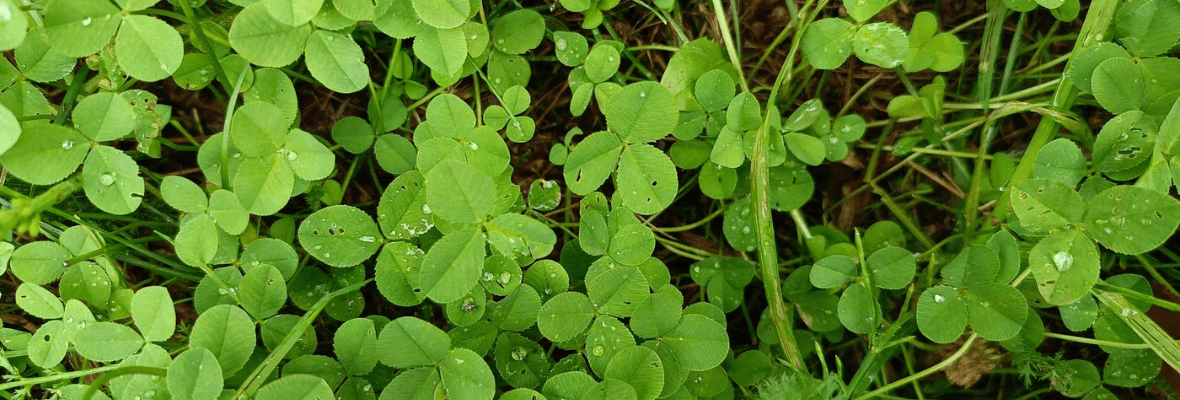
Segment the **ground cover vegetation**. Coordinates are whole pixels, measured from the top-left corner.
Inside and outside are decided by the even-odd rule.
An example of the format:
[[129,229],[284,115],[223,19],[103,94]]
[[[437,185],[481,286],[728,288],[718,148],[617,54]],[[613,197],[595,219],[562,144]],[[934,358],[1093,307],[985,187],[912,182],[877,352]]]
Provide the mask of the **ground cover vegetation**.
[[0,0],[0,322],[0,399],[155,400],[273,399],[636,400],[675,399],[1177,398],[1180,254],[1172,237],[1180,221],[1180,78],[1180,0],[831,1],[827,0]]

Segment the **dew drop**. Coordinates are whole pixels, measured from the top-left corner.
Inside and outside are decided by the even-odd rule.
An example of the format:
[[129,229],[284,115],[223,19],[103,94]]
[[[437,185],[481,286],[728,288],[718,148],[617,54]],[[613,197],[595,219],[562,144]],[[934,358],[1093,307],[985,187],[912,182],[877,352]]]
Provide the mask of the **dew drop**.
[[89,17],[87,17],[81,21],[82,26],[90,26],[93,21],[93,18]]
[[605,349],[602,345],[597,345],[591,350],[591,354],[595,356],[601,356],[605,353]]
[[368,243],[373,243],[375,242],[375,238],[372,236],[363,236],[359,238],[360,241]]
[[472,150],[477,150],[479,149],[479,145],[477,143],[473,142],[472,142],[470,143],[469,144],[469,148]]
[[298,154],[296,152],[292,151],[288,151],[286,155],[287,160],[290,161],[294,161],[298,158]]
[[512,353],[512,358],[517,361],[521,361],[525,359],[528,354],[528,350],[522,347],[516,347]]
[[432,213],[432,211],[428,204],[423,204],[422,209],[423,214],[427,214],[428,215]]
[[72,141],[67,140],[62,142],[61,147],[62,149],[66,150],[70,150],[74,147],[74,142]]
[[556,46],[557,50],[562,51],[566,49],[567,47],[567,42],[563,39],[556,41]]
[[484,272],[483,279],[488,282],[492,281],[494,278],[493,274],[492,274],[489,272]]
[[108,173],[105,173],[100,176],[99,183],[104,186],[110,186],[115,182],[115,178],[112,174]]
[[1072,255],[1070,253],[1063,251],[1059,251],[1052,256],[1053,262],[1056,268],[1060,272],[1064,272],[1070,269],[1074,260]]

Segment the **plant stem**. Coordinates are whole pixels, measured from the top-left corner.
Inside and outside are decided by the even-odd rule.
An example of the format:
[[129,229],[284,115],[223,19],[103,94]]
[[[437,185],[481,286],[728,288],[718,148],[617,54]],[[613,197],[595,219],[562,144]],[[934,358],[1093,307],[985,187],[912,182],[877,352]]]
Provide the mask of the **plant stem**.
[[167,376],[167,369],[156,367],[133,365],[126,365],[118,368],[109,372],[105,373],[97,379],[91,383],[81,397],[80,400],[90,400],[99,389],[99,388],[115,378],[128,374],[137,375],[144,375]]
[[82,174],[76,174],[72,177],[61,182],[32,199],[27,198],[4,186],[0,186],[0,192],[11,197],[12,209],[0,211],[0,232],[10,232],[15,229],[19,233],[27,233],[35,237],[39,232],[40,217],[41,213],[66,199],[76,191],[82,188]]
[[978,336],[973,333],[958,351],[937,364],[915,374],[910,375],[906,377],[883,386],[873,391],[857,397],[856,400],[865,400],[875,398],[901,386],[920,379],[940,371],[948,367],[961,358],[971,347]]

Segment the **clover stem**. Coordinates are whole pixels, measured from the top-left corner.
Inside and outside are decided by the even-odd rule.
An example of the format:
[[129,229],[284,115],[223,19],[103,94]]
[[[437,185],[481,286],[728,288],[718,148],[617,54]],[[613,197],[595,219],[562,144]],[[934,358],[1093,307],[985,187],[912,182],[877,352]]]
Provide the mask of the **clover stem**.
[[[724,8],[720,0],[712,0],[715,16],[727,51],[734,68],[739,76],[738,82],[743,92],[751,92],[742,69],[741,60],[736,49],[736,43],[731,34],[729,24],[724,12]],[[787,61],[784,65],[784,69],[788,68],[792,63],[791,57],[795,56],[793,50]],[[774,101],[772,96],[771,101]]]
[[76,71],[64,98],[60,112],[54,120],[54,124],[59,125],[64,125],[69,118],[78,100],[78,96],[87,80],[87,76],[90,70],[86,63],[79,63],[78,71]]
[[79,400],[90,400],[99,389],[101,387],[111,380],[124,375],[142,375],[167,376],[167,369],[155,367],[132,365],[123,366],[105,373],[97,379],[90,383],[90,384]]
[[899,387],[921,379],[925,377],[945,369],[964,356],[978,337],[978,335],[973,333],[960,348],[954,354],[935,365],[919,372],[898,380],[894,381],[875,390],[857,397],[855,400],[865,400],[877,397]]

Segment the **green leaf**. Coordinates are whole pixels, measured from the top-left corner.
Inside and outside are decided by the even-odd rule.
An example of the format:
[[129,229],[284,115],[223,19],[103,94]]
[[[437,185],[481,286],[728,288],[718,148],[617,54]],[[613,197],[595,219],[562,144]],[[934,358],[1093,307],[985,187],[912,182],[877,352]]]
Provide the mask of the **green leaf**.
[[1132,186],[1115,186],[1100,193],[1087,202],[1082,220],[1085,233],[1109,249],[1121,254],[1140,254],[1159,247],[1174,233],[1180,221],[1180,202],[1168,195],[1150,190]]
[[45,9],[43,24],[44,33],[55,50],[69,57],[84,57],[97,52],[108,44],[123,20],[119,16],[120,11],[109,2],[101,0],[78,0],[51,4]]
[[102,142],[120,139],[130,133],[135,126],[136,118],[133,109],[122,96],[112,93],[98,93],[85,98],[78,103],[73,114],[76,128],[82,133],[93,140]]
[[711,198],[718,199],[726,199],[734,195],[738,181],[738,174],[736,169],[724,167],[707,160],[700,168],[701,173],[698,179],[698,184],[702,193]]
[[69,347],[65,330],[65,324],[59,320],[53,320],[42,324],[28,340],[27,352],[29,360],[35,365],[45,368],[49,368],[57,365],[63,360]]
[[682,317],[680,322],[672,331],[660,337],[658,347],[667,349],[674,355],[684,369],[691,371],[703,371],[719,366],[730,350],[729,339],[724,326],[703,315],[693,314],[687,314]]
[[140,349],[144,343],[143,339],[133,330],[126,326],[111,322],[96,322],[87,325],[76,333],[72,341],[78,354],[89,360],[99,362],[109,362],[118,361],[130,356]]
[[280,271],[275,267],[263,264],[252,268],[244,275],[238,286],[238,297],[243,308],[258,319],[274,316],[287,301],[287,286]]
[[675,287],[669,285],[640,303],[634,312],[630,321],[631,326],[636,335],[643,338],[654,338],[671,331],[679,322],[682,314],[683,296]]
[[1130,56],[1124,48],[1113,43],[1107,42],[1099,42],[1086,47],[1075,55],[1071,57],[1071,61],[1066,70],[1066,75],[1070,78],[1072,83],[1079,89],[1086,92],[1093,92],[1091,79],[1099,64],[1108,59],[1115,58],[1121,58],[1130,59]]
[[130,213],[136,210],[141,203],[144,192],[144,179],[138,176],[138,166],[132,158],[121,151],[107,146],[97,146],[92,150],[87,158],[83,168],[82,179],[87,198],[100,209],[108,213],[121,215]]
[[968,323],[967,304],[957,290],[948,286],[934,286],[923,292],[919,299],[917,307],[917,324],[922,334],[932,341],[938,343],[951,343],[960,337]]
[[1022,271],[1021,262],[1021,252],[1018,244],[1014,236],[1006,230],[1001,230],[992,235],[988,240],[986,245],[997,253],[1000,263],[1000,267],[995,280],[997,282],[1011,282]]
[[350,206],[339,205],[321,209],[310,215],[300,225],[298,232],[299,241],[305,250],[319,261],[334,267],[351,267],[368,259],[380,249],[382,236],[376,224],[368,214],[361,210]]
[[295,177],[286,159],[276,154],[272,154],[261,158],[247,158],[238,169],[233,185],[235,193],[242,204],[251,214],[260,215],[269,215],[277,213],[285,206],[294,189]]
[[270,16],[279,22],[288,25],[293,26],[305,24],[311,21],[319,12],[325,0],[260,0],[265,6]]
[[909,284],[913,278],[916,270],[916,262],[913,253],[903,248],[897,247],[886,247],[872,253],[866,260],[869,272],[872,278],[873,285],[880,288],[897,290],[903,288]]
[[335,167],[335,155],[312,135],[300,129],[292,129],[288,134],[282,151],[286,154],[282,156],[287,160],[294,174],[301,179],[309,181],[314,181],[327,178]]
[[254,323],[245,311],[235,306],[222,304],[215,306],[200,314],[193,326],[190,335],[190,349],[207,348],[217,359],[223,374],[231,376],[243,367],[249,359],[256,345],[256,329]]
[[[718,69],[714,69],[703,74],[697,80],[694,87],[693,93],[697,101],[706,112],[713,113],[726,108],[734,97],[736,92],[734,79],[722,70]],[[753,104],[755,108],[758,106],[756,100]]]
[[312,31],[311,25],[305,24],[293,26],[282,23],[274,19],[267,10],[264,4],[256,3],[245,8],[238,14],[229,30],[228,39],[233,49],[251,63],[259,66],[279,68],[292,63],[303,53]]
[[448,303],[459,299],[466,295],[477,282],[483,266],[485,244],[481,233],[475,229],[465,229],[446,235],[432,246],[422,263],[421,272],[421,287],[428,297],[439,303]]
[[451,339],[445,332],[425,321],[414,317],[400,317],[385,325],[376,343],[378,356],[381,362],[395,368],[405,368],[417,366],[425,366],[437,364],[447,355],[447,351],[451,346]]
[[755,273],[753,265],[743,259],[732,257],[710,257],[693,264],[690,273],[691,278],[701,286],[705,288],[708,301],[718,307],[724,312],[731,312],[737,309],[745,299],[744,287],[749,284]]
[[816,68],[828,70],[837,68],[843,64],[851,54],[853,38],[856,31],[856,26],[840,18],[825,18],[811,23],[804,32],[801,42],[802,49],[810,64]]
[[212,218],[206,215],[199,215],[182,225],[176,237],[174,246],[177,256],[188,265],[198,267],[208,265],[216,255],[218,248],[217,229]]
[[268,155],[277,151],[283,146],[288,130],[281,110],[270,103],[264,102],[250,102],[239,108],[234,114],[230,134],[234,144],[246,154],[254,157]]
[[799,160],[809,165],[818,165],[823,161],[826,154],[826,149],[823,143],[817,137],[795,132],[790,132],[783,136],[787,147]]
[[564,175],[567,184],[572,192],[579,195],[585,195],[598,189],[615,170],[619,163],[619,156],[623,149],[623,144],[616,135],[609,132],[597,132],[588,136],[571,151],[565,164]]
[[290,374],[268,383],[259,389],[254,398],[258,400],[307,400],[330,399],[335,397],[331,386],[321,377],[305,374]]
[[533,326],[537,319],[537,316],[542,305],[540,297],[536,290],[524,284],[499,301],[489,304],[487,312],[490,320],[503,330],[514,331],[523,331]]
[[754,230],[755,222],[750,198],[746,196],[734,202],[726,209],[722,227],[724,236],[731,247],[742,252],[753,252],[756,248],[758,243],[756,234]]
[[35,317],[43,319],[57,319],[62,318],[64,310],[64,306],[57,296],[51,292],[36,284],[25,282],[20,284],[16,291],[16,302],[19,307],[26,312]]
[[598,310],[602,314],[615,316],[620,318],[629,316],[643,299],[647,297],[650,292],[649,286],[643,273],[636,267],[619,265],[607,256],[594,263],[587,273],[585,281],[587,294]]
[[416,247],[404,242],[392,242],[383,248],[377,257],[375,277],[379,291],[391,302],[400,306],[411,306],[419,304],[426,296],[420,285],[420,275],[418,271],[425,253]]
[[1095,98],[1104,108],[1113,113],[1118,114],[1142,108],[1142,96],[1146,89],[1141,70],[1130,59],[1120,58],[1110,58],[1100,63],[1095,69],[1091,78],[1092,90]]
[[592,83],[596,84],[605,82],[617,73],[622,58],[616,48],[606,45],[595,45],[589,52],[585,60],[584,69],[587,79]]
[[666,88],[655,82],[641,82],[626,86],[620,91],[612,96],[603,113],[611,130],[623,141],[629,143],[647,143],[663,138],[671,133],[675,128],[679,112],[675,105],[672,95]]
[[434,226],[432,214],[433,210],[425,203],[426,199],[425,192],[421,189],[425,179],[416,171],[410,171],[393,180],[383,192],[378,208],[378,222],[382,230],[389,239],[408,239],[425,233]]
[[332,139],[348,152],[355,154],[359,154],[364,152],[372,146],[375,138],[373,128],[363,119],[353,116],[349,116],[341,119],[336,122],[332,129],[331,134]]
[[56,243],[48,241],[35,241],[19,247],[12,253],[9,263],[13,274],[23,282],[39,285],[47,285],[60,277],[65,271],[68,265],[67,261],[74,256],[67,249]]
[[518,214],[506,213],[495,218],[484,225],[489,242],[496,251],[513,258],[523,258],[530,261],[539,258],[545,257],[552,251],[557,239],[552,229],[537,220]]
[[223,189],[218,189],[210,196],[209,203],[209,212],[219,227],[227,233],[231,235],[237,235],[242,233],[247,227],[249,223],[249,214],[244,208],[234,193]]
[[471,2],[467,0],[412,0],[413,7],[420,19],[428,25],[441,29],[449,29],[458,27],[464,23],[472,13]]
[[9,150],[19,139],[22,133],[22,129],[16,116],[6,107],[0,103],[0,133],[0,157]]
[[869,20],[882,10],[889,1],[884,0],[858,0],[854,2],[850,1],[844,4],[845,8],[850,16],[851,16],[858,22],[863,22]]
[[840,255],[828,256],[816,261],[810,273],[811,284],[818,288],[829,288],[841,286],[850,282],[858,276],[859,269],[855,261],[846,256]]
[[675,168],[670,159],[661,151],[650,145],[640,144],[625,147],[621,155],[618,167],[617,184],[623,205],[640,214],[652,214],[662,211],[671,204],[675,197],[678,187],[678,180]]
[[544,36],[545,30],[545,23],[541,15],[535,11],[528,9],[524,9],[511,12],[502,16],[495,22],[492,32],[493,48],[508,54],[522,54],[539,46]]
[[338,360],[348,372],[354,375],[364,375],[372,371],[378,361],[379,353],[377,342],[378,338],[373,320],[365,318],[356,318],[345,322],[336,330],[333,340],[333,348]]
[[1152,118],[1146,118],[1144,113],[1137,111],[1131,111],[1119,115],[1110,120],[1103,126],[1094,143],[1092,158],[1092,165],[1095,170],[1106,173],[1126,170],[1139,165],[1151,157],[1159,127]]
[[742,132],[756,129],[760,126],[762,121],[760,105],[756,97],[747,92],[743,92],[732,99],[729,103],[726,113],[727,128],[736,132]]
[[1099,253],[1093,242],[1078,230],[1069,230],[1045,238],[1034,246],[1029,255],[1029,264],[1038,283],[1038,288],[1041,295],[1049,304],[1062,306],[1071,303],[1087,295],[1098,279],[1100,270]]
[[464,62],[467,60],[468,54],[467,42],[463,30],[459,28],[447,29],[425,28],[415,39],[413,48],[414,53],[423,64],[438,73],[449,75],[462,71]]
[[610,239],[608,251],[606,255],[625,265],[637,265],[650,258],[655,248],[656,240],[653,232],[646,226],[639,224],[629,224],[618,229]]
[[745,162],[746,157],[743,151],[743,141],[741,133],[731,130],[728,126],[724,126],[721,130],[709,154],[709,160],[723,167],[730,168],[738,168]]
[[[15,3],[11,0],[0,0],[0,14],[7,17],[0,19],[0,50],[11,50],[17,48],[24,41],[28,24],[28,18],[21,12],[19,3]],[[4,152],[0,150],[0,155]]]
[[177,210],[188,212],[203,212],[208,206],[208,199],[204,191],[196,184],[189,179],[174,175],[164,177],[160,185],[160,190],[164,201]]
[[495,379],[491,370],[479,355],[470,350],[462,348],[456,348],[449,351],[439,364],[439,369],[443,383],[443,387],[450,399],[459,400],[491,400],[495,391]]
[[164,287],[156,286],[149,286],[136,292],[131,301],[130,312],[135,325],[145,340],[155,342],[165,341],[172,337],[176,327],[175,307],[169,293]]
[[1180,37],[1180,25],[1175,22],[1180,19],[1180,5],[1168,1],[1146,0],[1135,0],[1127,3],[1119,9],[1115,17],[1115,27],[1117,28],[1120,42],[1139,57],[1149,57],[1162,54],[1170,50],[1175,43]]
[[1160,374],[1162,367],[1161,358],[1147,348],[1131,353],[1112,354],[1108,359],[1104,368],[1105,375],[1103,382],[1112,386],[1132,388],[1144,386],[1153,381]]
[[349,36],[322,30],[316,30],[307,41],[305,56],[306,65],[311,74],[327,88],[333,91],[343,93],[353,93],[365,88],[370,82],[369,70],[364,61],[364,55],[359,45]]
[[947,284],[960,288],[974,288],[989,285],[994,282],[1000,268],[1000,262],[998,254],[989,247],[981,245],[974,245],[965,249],[941,270],[941,274]]
[[[77,62],[77,58],[64,55],[52,48],[48,38],[42,34],[33,34],[16,49],[14,58],[21,74],[32,81],[48,83],[64,78],[73,69]],[[10,69],[12,64],[8,64]]]
[[1074,302],[1067,305],[1063,305],[1058,307],[1061,314],[1063,324],[1072,331],[1079,332],[1087,330],[1094,324],[1098,314],[1099,308],[1093,296],[1083,296]]
[[71,129],[44,121],[32,121],[23,125],[24,131],[16,142],[7,152],[0,156],[0,163],[14,176],[29,183],[37,185],[47,185],[59,182],[75,171],[85,158],[90,148],[86,137]]
[[[901,65],[906,58],[909,47],[909,42],[903,30],[893,24],[881,22],[868,24],[860,27],[856,32],[853,38],[853,48],[858,58],[864,62],[885,68],[891,68]],[[873,0],[875,4],[882,0]]]
[[1079,147],[1070,140],[1062,138],[1046,144],[1037,154],[1033,173],[1035,177],[1062,182],[1071,187],[1076,186],[1086,174],[1086,160]]
[[397,134],[386,134],[380,136],[374,145],[374,154],[380,167],[388,173],[400,175],[412,170],[415,166],[418,151],[410,141],[404,137]]
[[1097,368],[1091,362],[1080,359],[1065,360],[1054,368],[1053,374],[1052,387],[1067,397],[1077,398],[1082,396],[1099,386],[1102,381],[1101,376]]
[[575,67],[584,63],[588,55],[589,51],[588,43],[585,37],[577,33],[565,31],[557,31],[553,33],[553,37],[555,44],[555,54],[560,62],[565,65],[571,67]]
[[495,203],[495,184],[491,179],[478,170],[466,164],[454,161],[445,161],[426,172],[426,201],[432,211],[439,217],[453,222],[468,223],[477,223],[486,219]]
[[168,392],[175,400],[216,400],[220,395],[224,385],[222,372],[216,358],[209,350],[202,348],[197,348],[185,351],[177,356],[169,365],[166,377]]
[[128,75],[142,81],[152,82],[164,79],[172,75],[180,66],[184,55],[184,43],[178,32],[168,24],[156,18],[142,15],[132,15],[124,19],[114,46],[119,65]]
[[497,371],[510,386],[521,388],[532,388],[536,387],[546,380],[551,369],[551,361],[545,351],[539,344],[513,332],[504,332],[497,338],[494,351],[494,357]]
[[1031,179],[1020,183],[1011,191],[1012,209],[1020,220],[1020,224],[1025,228],[1037,232],[1044,232],[1081,221],[1084,204],[1080,196],[1071,188],[1060,181],[1041,179]]
[[585,346],[587,359],[593,371],[600,375],[604,373],[609,362],[618,351],[636,345],[635,340],[628,328],[618,320],[612,317],[604,315],[599,317],[592,323],[588,332]]
[[994,283],[971,288],[967,293],[968,318],[974,332],[984,339],[995,341],[1001,341],[1009,339],[1017,335],[1020,331],[1029,311],[1025,298],[1017,289],[1005,283]]
[[664,382],[664,372],[663,362],[653,349],[641,346],[634,346],[618,351],[608,364],[603,377],[607,379],[617,379],[627,383],[634,389],[638,400],[653,400],[661,394]]

